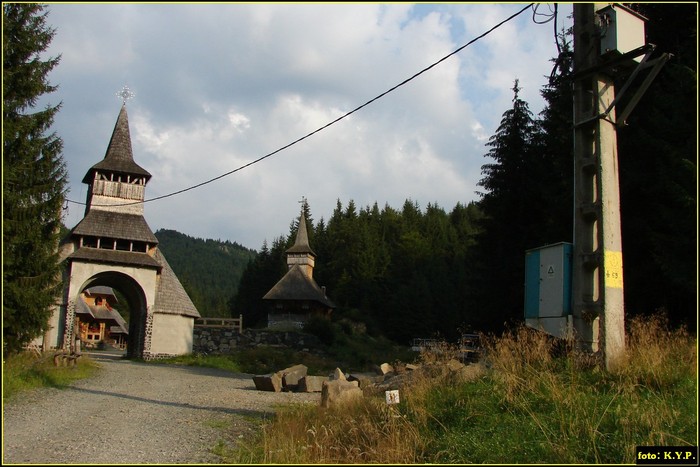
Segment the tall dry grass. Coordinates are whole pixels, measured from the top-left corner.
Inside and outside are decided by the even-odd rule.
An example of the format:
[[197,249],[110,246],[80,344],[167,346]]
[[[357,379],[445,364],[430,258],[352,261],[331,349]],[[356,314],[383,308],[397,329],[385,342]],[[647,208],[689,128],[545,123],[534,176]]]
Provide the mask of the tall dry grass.
[[[611,451],[622,450],[621,462],[634,462],[635,448],[639,445],[694,445],[696,440],[687,436],[678,436],[679,427],[674,424],[688,408],[688,391],[678,392],[684,385],[693,384],[697,394],[697,342],[685,329],[671,329],[664,315],[630,319],[626,336],[626,348],[622,363],[609,372],[603,369],[600,356],[577,351],[572,344],[558,342],[544,334],[523,326],[496,338],[486,339],[487,356],[495,386],[505,407],[513,414],[524,414],[540,430],[542,442],[548,445],[555,462],[582,462],[581,458],[601,462],[610,461]],[[697,432],[697,421],[694,427],[688,427],[685,433]]]
[[257,460],[262,463],[327,464],[348,463],[369,463],[408,464],[421,462],[423,440],[415,426],[393,406],[388,406],[377,398],[363,398],[326,409],[304,406],[292,406],[280,411],[273,422],[263,427],[262,436],[258,441],[260,450]]
[[648,317],[639,317],[631,319],[628,327],[626,352],[624,364],[615,369],[614,373],[619,377],[621,382],[629,386],[640,385],[654,389],[671,388],[690,373],[697,378],[697,352],[696,339],[689,335],[685,328],[671,329],[666,314],[659,313]]
[[634,463],[636,446],[697,444],[697,341],[684,330],[672,330],[663,316],[630,319],[623,364],[613,371],[606,371],[597,357],[584,353],[529,328],[521,327],[498,337],[484,338],[485,356],[482,363],[455,370],[450,362],[459,356],[457,347],[445,344],[420,355],[421,371],[405,372],[405,384],[400,389],[400,404],[387,406],[383,393],[369,394],[354,402],[326,409],[313,405],[290,406],[280,410],[272,420],[263,425],[259,439],[243,446],[224,460],[236,463],[332,464],[345,463],[413,464],[422,463]]
[[475,370],[458,373],[451,371],[443,364],[457,354],[455,348],[447,346],[437,353],[433,350],[422,354],[421,371],[406,371],[402,362],[396,362],[394,368],[400,368],[406,382],[399,390],[401,404],[387,405],[384,391],[366,392],[364,397],[327,408],[305,405],[292,405],[280,409],[273,420],[263,426],[260,438],[253,443],[240,449],[232,460],[238,462],[310,464],[364,463],[397,464],[425,463],[428,458],[430,438],[425,436],[425,426],[429,423],[438,423],[427,409],[429,399],[437,386],[449,387],[477,374]]

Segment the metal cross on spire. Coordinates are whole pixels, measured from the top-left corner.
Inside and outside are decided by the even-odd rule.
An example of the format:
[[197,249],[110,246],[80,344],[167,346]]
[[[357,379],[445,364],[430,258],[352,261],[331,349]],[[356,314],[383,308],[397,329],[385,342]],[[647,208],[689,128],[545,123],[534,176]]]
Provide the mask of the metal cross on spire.
[[124,105],[127,101],[135,96],[134,92],[126,85],[121,89],[121,90],[116,93],[116,96],[122,99]]

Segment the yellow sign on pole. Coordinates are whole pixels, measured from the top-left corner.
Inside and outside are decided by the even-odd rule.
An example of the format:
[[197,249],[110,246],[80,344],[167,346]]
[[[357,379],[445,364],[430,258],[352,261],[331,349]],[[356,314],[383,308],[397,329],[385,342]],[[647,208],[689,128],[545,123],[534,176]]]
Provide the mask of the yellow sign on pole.
[[623,288],[623,276],[622,251],[605,251],[604,261],[605,281],[605,287],[614,288]]

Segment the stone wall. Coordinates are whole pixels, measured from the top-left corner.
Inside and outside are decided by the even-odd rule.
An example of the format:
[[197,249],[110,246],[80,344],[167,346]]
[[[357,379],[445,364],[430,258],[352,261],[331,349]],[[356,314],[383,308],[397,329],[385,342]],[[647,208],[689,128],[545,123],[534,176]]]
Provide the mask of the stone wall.
[[263,345],[267,346],[286,347],[300,351],[309,351],[322,347],[319,339],[312,335],[291,331],[278,331],[266,329],[246,329],[240,334],[237,329],[224,327],[194,326],[193,333],[192,353],[227,354],[234,350],[241,348],[252,348]]

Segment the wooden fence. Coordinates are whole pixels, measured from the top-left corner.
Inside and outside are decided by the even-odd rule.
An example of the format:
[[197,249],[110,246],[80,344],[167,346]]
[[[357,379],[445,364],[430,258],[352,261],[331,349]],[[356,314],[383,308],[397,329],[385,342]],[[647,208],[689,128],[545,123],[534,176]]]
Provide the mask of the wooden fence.
[[240,334],[243,329],[243,319],[242,314],[237,318],[201,318],[195,319],[195,326],[199,327],[222,328],[230,328],[237,329]]

